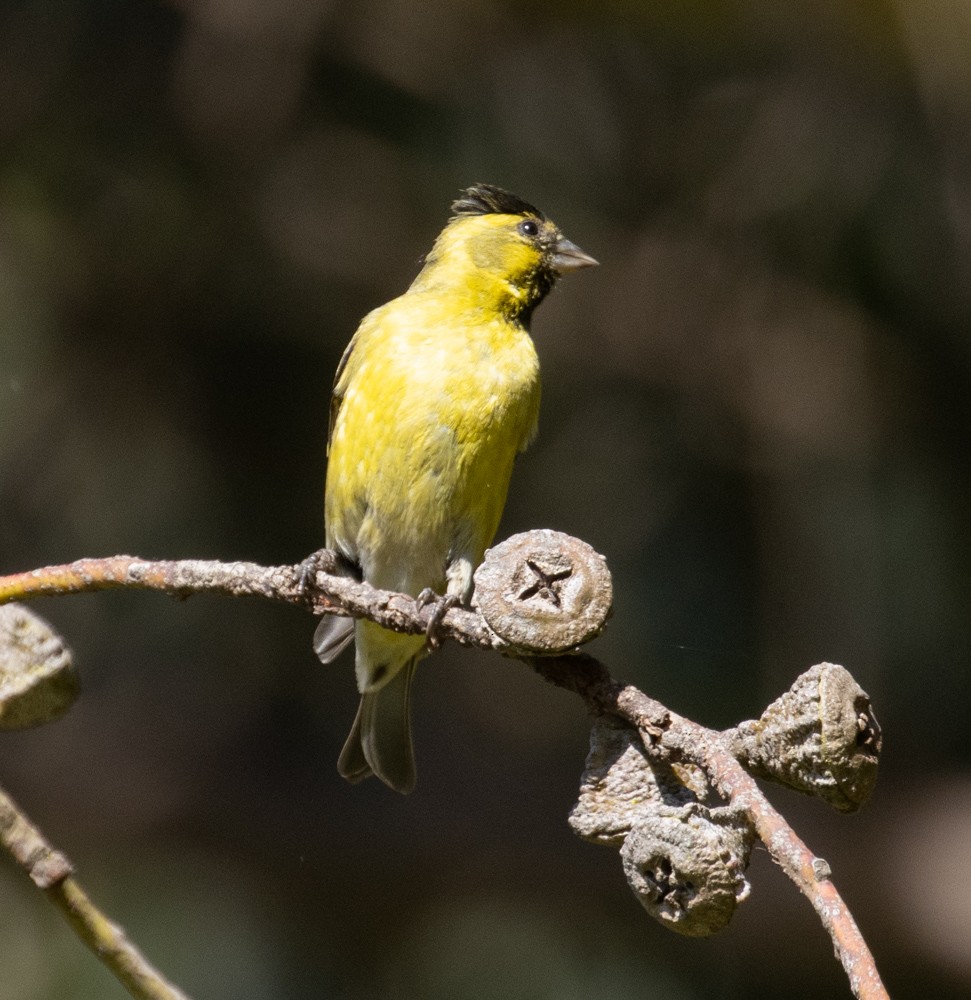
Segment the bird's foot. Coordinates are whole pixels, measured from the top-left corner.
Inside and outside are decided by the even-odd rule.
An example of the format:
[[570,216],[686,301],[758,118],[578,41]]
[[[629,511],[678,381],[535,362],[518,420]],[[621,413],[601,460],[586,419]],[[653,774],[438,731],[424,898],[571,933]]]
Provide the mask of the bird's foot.
[[434,650],[440,647],[443,638],[439,635],[439,629],[444,618],[450,609],[460,604],[462,600],[454,594],[438,595],[430,588],[424,588],[415,599],[416,608],[419,613],[430,605],[434,605],[426,629],[426,639],[429,649]]
[[317,572],[319,571],[331,574],[338,572],[338,560],[333,551],[325,548],[312,553],[297,565],[296,584],[299,593],[303,596],[314,581]]
[[301,594],[305,593],[315,581],[316,573],[321,572],[329,575],[347,577],[358,581],[362,580],[359,566],[339,551],[323,548],[312,553],[296,566],[296,586]]

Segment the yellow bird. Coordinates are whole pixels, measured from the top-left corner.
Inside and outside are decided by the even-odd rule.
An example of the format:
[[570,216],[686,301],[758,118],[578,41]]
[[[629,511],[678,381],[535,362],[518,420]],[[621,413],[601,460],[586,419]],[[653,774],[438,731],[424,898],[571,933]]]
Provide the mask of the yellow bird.
[[[481,183],[466,189],[452,205],[452,216],[406,293],[365,316],[338,365],[332,399],[325,502],[326,546],[337,553],[349,573],[379,588],[405,593],[425,602],[440,593],[448,603],[469,602],[474,573],[495,534],[505,502],[514,460],[536,434],[540,396],[539,363],[529,330],[532,313],[563,272],[596,264],[535,207],[498,187]],[[325,616],[317,628],[313,648],[327,664],[354,638],[360,706],[337,768],[352,783],[374,774],[397,792],[410,793],[416,780],[410,721],[410,689],[417,662],[427,652],[426,637],[394,633],[368,621]]]

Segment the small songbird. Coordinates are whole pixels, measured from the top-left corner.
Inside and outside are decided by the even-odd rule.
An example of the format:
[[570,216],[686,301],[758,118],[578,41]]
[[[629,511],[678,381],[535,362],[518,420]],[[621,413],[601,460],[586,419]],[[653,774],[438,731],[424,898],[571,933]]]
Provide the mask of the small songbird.
[[[331,407],[325,509],[327,547],[336,552],[347,572],[379,588],[428,599],[467,603],[472,595],[473,574],[498,528],[515,458],[536,434],[540,396],[539,362],[529,331],[532,314],[562,273],[598,263],[569,240],[535,207],[496,186],[478,183],[462,192],[416,279],[404,294],[365,316],[337,368]],[[417,662],[427,651],[426,636],[394,633],[369,621],[325,615],[317,629],[313,646],[322,662],[330,662],[354,638],[360,706],[337,767],[353,783],[373,774],[398,792],[410,793],[416,780],[410,718],[410,690]]]

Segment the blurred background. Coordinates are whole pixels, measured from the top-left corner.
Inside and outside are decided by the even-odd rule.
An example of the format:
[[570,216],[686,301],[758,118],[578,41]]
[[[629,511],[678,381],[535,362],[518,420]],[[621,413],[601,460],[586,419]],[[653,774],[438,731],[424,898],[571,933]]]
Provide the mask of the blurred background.
[[[361,315],[405,289],[461,187],[486,179],[533,200],[603,266],[564,280],[533,322],[545,377],[540,439],[519,462],[501,534],[547,526],[581,536],[605,554],[615,577],[615,619],[593,649],[615,672],[689,717],[718,728],[755,716],[801,672],[823,659],[845,664],[870,694],[886,738],[875,800],[850,818],[778,788],[769,793],[813,850],[828,860],[894,998],[971,996],[971,671],[971,461],[971,13],[945,0],[689,0],[680,4],[338,0],[6,0],[0,21],[0,573],[111,553],[294,563],[321,545],[326,415],[333,370]],[[72,645],[85,689],[78,705],[55,725],[0,737],[0,781],[77,866],[82,883],[170,978],[199,998],[848,997],[847,982],[811,909],[762,851],[750,869],[755,891],[727,931],[709,941],[683,941],[650,921],[627,889],[616,853],[578,841],[566,827],[587,748],[588,724],[580,702],[504,659],[447,648],[421,668],[415,699],[419,789],[405,800],[375,782],[347,786],[334,766],[356,706],[351,655],[324,669],[311,652],[312,619],[264,602],[119,592],[34,602]],[[125,996],[12,863],[0,859],[0,1000],[109,1000]]]

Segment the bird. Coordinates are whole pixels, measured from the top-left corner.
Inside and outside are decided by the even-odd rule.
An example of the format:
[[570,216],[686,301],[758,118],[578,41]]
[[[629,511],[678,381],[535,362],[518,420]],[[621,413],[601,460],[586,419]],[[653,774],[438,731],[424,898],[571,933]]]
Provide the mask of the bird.
[[[536,435],[541,394],[539,360],[529,331],[533,312],[563,273],[598,264],[531,203],[494,185],[479,182],[462,191],[416,278],[405,293],[365,315],[338,364],[331,398],[325,495],[325,546],[335,554],[342,572],[379,588],[411,595],[421,605],[438,601],[434,621],[450,606],[470,602],[474,573],[499,526],[515,459]],[[417,783],[409,706],[416,663],[428,653],[431,636],[398,634],[367,620],[328,615],[320,619],[313,646],[321,662],[330,663],[354,640],[356,683],[361,696],[354,723],[338,760],[338,772],[352,783],[374,775],[392,789],[407,795]]]

